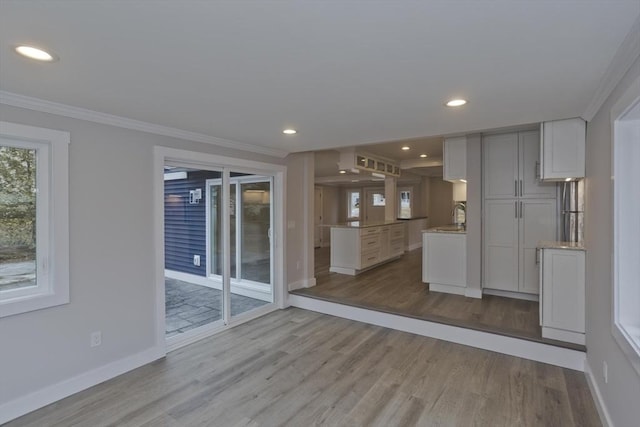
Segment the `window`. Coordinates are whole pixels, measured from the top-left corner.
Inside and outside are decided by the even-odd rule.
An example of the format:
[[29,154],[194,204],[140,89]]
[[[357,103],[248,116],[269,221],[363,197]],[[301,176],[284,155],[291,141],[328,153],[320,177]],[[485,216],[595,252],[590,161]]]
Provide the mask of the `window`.
[[640,257],[640,199],[637,195],[637,185],[640,180],[640,118],[640,77],[635,83],[612,109],[613,148],[614,235],[613,280],[614,284],[613,335],[640,375],[640,301],[640,265],[638,261]]
[[359,219],[360,215],[360,191],[347,191],[348,203],[348,210],[347,215],[348,219]]
[[385,206],[385,195],[382,193],[375,193],[371,196],[373,197],[372,204],[374,206]]
[[68,155],[69,133],[4,122],[0,122],[0,317],[21,313],[67,303],[69,299],[68,276]]
[[407,189],[408,190],[401,190],[398,192],[399,198],[399,209],[398,218],[411,218],[412,213],[411,208],[411,191]]

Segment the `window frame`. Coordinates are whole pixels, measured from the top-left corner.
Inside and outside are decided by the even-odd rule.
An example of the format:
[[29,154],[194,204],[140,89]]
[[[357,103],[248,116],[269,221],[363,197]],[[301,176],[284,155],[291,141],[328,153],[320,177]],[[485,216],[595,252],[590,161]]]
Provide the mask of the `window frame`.
[[[613,201],[612,210],[612,281],[613,285],[612,312],[612,335],[627,357],[636,371],[640,376],[640,313],[629,309],[629,302],[640,295],[640,289],[627,290],[629,286],[640,287],[637,277],[640,272],[640,268],[633,256],[633,251],[640,251],[639,247],[623,249],[628,242],[635,240],[636,246],[640,240],[640,230],[635,227],[628,227],[630,221],[633,225],[640,203],[639,199],[628,196],[629,179],[615,179],[620,170],[625,171],[624,162],[633,162],[633,152],[629,147],[637,137],[633,132],[640,133],[635,126],[640,122],[640,118],[628,117],[632,113],[640,114],[640,77],[638,77],[611,109],[611,168]],[[633,280],[628,280],[628,276],[634,276]],[[632,252],[631,258],[627,255]],[[625,257],[619,256],[624,253]]]
[[32,287],[0,292],[0,318],[69,303],[69,227],[68,214],[69,210],[68,195],[69,190],[68,169],[68,148],[71,135],[67,132],[0,121],[0,136],[3,140],[2,145],[36,150],[36,286]]

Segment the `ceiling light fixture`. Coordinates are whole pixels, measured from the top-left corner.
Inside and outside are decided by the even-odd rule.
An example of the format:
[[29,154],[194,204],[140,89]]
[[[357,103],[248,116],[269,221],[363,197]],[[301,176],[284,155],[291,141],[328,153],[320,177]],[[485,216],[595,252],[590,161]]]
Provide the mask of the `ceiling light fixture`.
[[569,182],[573,179],[571,178],[566,178],[565,181],[567,182]]
[[284,129],[282,132],[287,135],[292,135],[297,133],[298,132],[294,129]]
[[409,146],[403,146],[402,149],[403,151],[407,151],[411,149],[410,148]]
[[445,105],[449,107],[458,107],[467,104],[467,100],[463,99],[453,99],[451,100],[447,101]]
[[421,159],[422,158],[426,158],[427,156],[427,154],[420,154]]
[[465,179],[461,179],[459,180],[463,183],[467,183],[467,180]]
[[23,45],[15,47],[15,51],[22,56],[32,59],[44,62],[52,62],[58,59],[56,56],[44,50],[31,46]]
[[346,171],[344,170],[340,170],[339,173],[342,174],[346,174]]

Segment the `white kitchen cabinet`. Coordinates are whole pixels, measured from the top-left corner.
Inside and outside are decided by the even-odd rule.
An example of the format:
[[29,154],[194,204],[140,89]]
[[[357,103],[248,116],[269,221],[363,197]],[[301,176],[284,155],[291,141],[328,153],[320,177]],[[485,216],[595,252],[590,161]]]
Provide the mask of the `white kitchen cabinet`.
[[330,271],[344,274],[353,275],[382,263],[401,256],[404,252],[405,226],[404,222],[396,224],[382,224],[378,226],[337,226],[331,227],[331,260]]
[[529,294],[538,294],[539,290],[538,256],[536,249],[538,242],[542,240],[554,240],[556,235],[556,199],[506,199],[504,200],[485,200],[484,231],[484,249],[483,253],[484,265],[483,270],[484,274],[483,283],[484,288],[496,290]]
[[433,291],[451,293],[465,295],[466,285],[466,234],[460,233],[423,232],[423,264],[422,281],[429,284],[429,290]]
[[562,120],[541,123],[540,154],[540,179],[546,181],[559,181],[569,178],[585,178],[585,163],[586,125],[585,121],[579,118]]
[[542,337],[585,345],[585,254],[584,250],[558,249],[543,248],[540,267],[541,310],[540,323],[542,327]]
[[483,165],[484,199],[523,198],[551,198],[556,196],[556,185],[552,183],[540,183],[537,179],[537,173],[539,157],[539,131],[529,131],[525,132],[484,136],[483,141]]
[[444,140],[443,145],[444,162],[443,165],[443,179],[447,181],[455,181],[466,180],[466,146],[467,142],[466,137],[457,137],[455,138],[448,138]]

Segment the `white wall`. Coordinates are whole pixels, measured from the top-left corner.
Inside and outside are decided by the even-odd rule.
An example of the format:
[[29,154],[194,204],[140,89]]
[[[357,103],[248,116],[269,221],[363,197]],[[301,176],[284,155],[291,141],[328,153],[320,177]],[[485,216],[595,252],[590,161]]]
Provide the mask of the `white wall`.
[[[619,427],[637,425],[640,418],[640,378],[613,338],[611,330],[612,284],[611,276],[612,230],[611,145],[611,133],[610,110],[634,79],[640,76],[640,58],[635,63],[587,127],[586,174],[585,244],[587,249],[586,294],[586,335],[587,359],[614,425]],[[605,384],[602,374],[604,360],[608,365],[609,383]]]
[[[11,107],[0,104],[0,120],[71,132],[69,168],[70,189],[70,304],[0,319],[0,406],[28,394],[149,349],[155,346],[155,307],[153,211],[153,146],[160,145],[266,162],[284,164],[284,160],[250,153],[166,137]],[[102,331],[102,346],[89,348],[89,333],[98,330]]]

